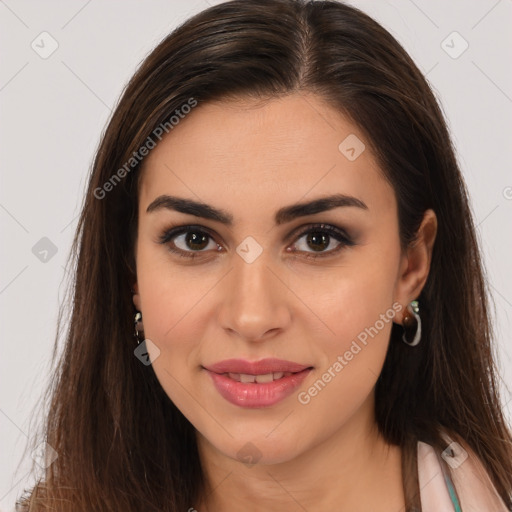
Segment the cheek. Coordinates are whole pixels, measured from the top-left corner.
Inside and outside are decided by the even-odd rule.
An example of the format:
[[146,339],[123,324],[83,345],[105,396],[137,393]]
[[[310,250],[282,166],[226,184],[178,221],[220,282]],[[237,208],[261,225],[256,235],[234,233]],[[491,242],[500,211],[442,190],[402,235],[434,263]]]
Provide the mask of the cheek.
[[141,297],[145,336],[157,346],[159,352],[156,358],[151,357],[153,370],[163,389],[169,397],[187,417],[195,418],[198,413],[197,404],[190,396],[196,393],[197,380],[200,376],[201,350],[208,321],[211,316],[205,312],[205,305],[209,298],[207,294],[219,279],[215,273],[200,265],[179,265],[160,247],[155,249],[149,245],[140,248],[138,264],[138,284]]
[[142,305],[145,335],[166,349],[167,340],[176,339],[175,332],[181,328],[180,323],[193,308],[205,291],[200,285],[199,281],[191,267],[179,268],[165,248],[147,239],[142,239],[138,249],[137,276]]
[[137,276],[142,308],[145,337],[153,342],[159,350],[159,355],[153,362],[153,366],[158,376],[165,379],[164,370],[175,373],[175,369],[173,363],[186,357],[185,349],[190,352],[193,348],[189,341],[197,338],[191,333],[185,337],[183,330],[186,325],[190,328],[190,313],[193,309],[194,303],[199,300],[199,293],[194,293],[194,286],[188,287],[183,274],[172,270],[169,257],[160,246],[155,248],[148,242],[139,246],[137,266]]
[[196,308],[200,305],[200,301],[205,292],[198,286],[187,287],[186,280],[190,286],[190,280],[185,279],[183,275],[177,272],[170,273],[168,263],[167,267],[156,265],[150,266],[140,274],[139,285],[143,302],[143,315],[145,334],[158,348],[158,357],[151,357],[153,371],[165,392],[186,417],[195,419],[198,413],[196,401],[191,400],[195,381],[199,373],[198,365],[201,333],[204,328],[194,314]]
[[[322,411],[334,405],[338,420],[344,422],[359,408],[373,388],[382,369],[386,357],[393,321],[397,313],[393,307],[394,253],[388,252],[389,257],[378,256],[369,252],[359,258],[347,259],[347,263],[327,276],[318,274],[314,287],[309,287],[309,295],[305,295],[315,314],[322,320],[310,323],[319,326],[317,332],[310,333],[318,342],[317,347],[322,353],[321,364],[315,373],[315,377],[302,391],[302,395],[297,397],[300,404],[304,405],[312,416],[322,415]],[[305,288],[300,293],[307,293]]]
[[377,258],[359,253],[357,258],[353,255],[345,259],[337,269],[319,270],[304,270],[292,286],[294,290],[311,312],[311,322],[308,323],[309,335],[323,342],[323,350],[331,356],[349,349],[353,340],[359,339],[363,344],[366,338],[372,339],[378,336],[384,346],[378,352],[385,352],[385,346],[389,336],[395,312],[393,308],[394,262],[392,258]]
[[[386,357],[392,326],[396,313],[392,306],[392,298],[385,280],[378,283],[374,280],[367,280],[367,276],[354,273],[351,277],[345,278],[336,283],[336,289],[322,294],[322,299],[329,298],[318,310],[325,324],[329,326],[329,334],[318,337],[318,348],[323,352],[322,363],[315,371],[314,378],[298,393],[297,402],[304,407],[313,429],[333,429],[349,420],[364,403],[373,389],[380,374]],[[333,421],[329,428],[321,422],[326,410],[331,410]]]
[[336,334],[328,337],[323,336],[324,344],[322,348],[326,356],[325,365],[319,369],[320,378],[331,387],[339,391],[338,398],[344,395],[346,404],[353,399],[355,403],[366,396],[380,373],[386,356],[393,320],[395,313],[391,303],[386,300],[385,294],[369,296],[355,288],[352,290],[348,289],[342,293],[337,306],[325,320]]

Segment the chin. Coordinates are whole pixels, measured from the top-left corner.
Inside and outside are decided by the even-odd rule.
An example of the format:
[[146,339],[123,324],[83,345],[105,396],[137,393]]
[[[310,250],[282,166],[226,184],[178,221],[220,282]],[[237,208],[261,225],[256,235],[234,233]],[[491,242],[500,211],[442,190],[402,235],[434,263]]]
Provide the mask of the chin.
[[291,461],[303,452],[298,445],[298,440],[294,439],[288,437],[286,442],[281,438],[276,436],[271,439],[262,434],[259,438],[250,438],[235,440],[231,440],[229,447],[217,446],[217,449],[229,457],[249,467],[256,465],[271,465],[285,463]]

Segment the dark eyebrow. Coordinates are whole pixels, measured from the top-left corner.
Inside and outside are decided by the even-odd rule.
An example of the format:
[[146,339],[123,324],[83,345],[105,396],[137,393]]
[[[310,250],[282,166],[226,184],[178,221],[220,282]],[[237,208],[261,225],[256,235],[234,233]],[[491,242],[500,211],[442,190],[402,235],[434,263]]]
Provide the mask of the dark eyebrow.
[[[279,209],[275,215],[275,224],[280,225],[291,221],[297,218],[330,210],[339,207],[345,207],[350,206],[360,208],[365,210],[369,210],[368,206],[362,201],[354,197],[341,194],[336,194],[330,196],[322,197],[311,201],[293,204]],[[166,195],[161,195],[154,200],[147,208],[146,212],[149,213],[163,209],[172,210],[202,218],[213,220],[231,226],[233,225],[233,216],[226,211],[198,201]]]

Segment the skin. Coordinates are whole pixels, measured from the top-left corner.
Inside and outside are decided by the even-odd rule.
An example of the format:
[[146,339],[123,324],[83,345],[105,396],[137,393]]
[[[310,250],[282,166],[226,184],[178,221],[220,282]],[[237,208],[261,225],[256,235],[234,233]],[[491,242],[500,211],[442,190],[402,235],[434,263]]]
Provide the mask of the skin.
[[[374,387],[384,362],[392,325],[390,320],[364,347],[307,405],[300,404],[295,393],[269,408],[247,409],[230,404],[217,392],[202,365],[234,357],[255,360],[273,356],[315,367],[298,391],[308,390],[350,347],[353,340],[397,302],[402,308],[392,320],[401,325],[406,304],[418,297],[427,279],[437,226],[434,211],[426,212],[415,247],[402,254],[399,244],[397,206],[394,191],[385,179],[368,144],[357,160],[349,161],[337,147],[350,133],[365,141],[362,131],[315,95],[294,94],[263,103],[248,99],[198,105],[146,158],[140,189],[134,304],[143,314],[144,333],[161,351],[152,366],[163,389],[196,429],[200,454],[212,492],[191,506],[201,512],[234,511],[398,511],[404,506],[400,448],[388,445],[377,432],[374,414]],[[274,213],[281,207],[335,193],[352,195],[366,203],[368,210],[346,206],[300,218],[280,226],[274,225]],[[201,201],[233,214],[234,227],[167,209],[146,213],[147,206],[162,193]],[[334,252],[340,243],[334,238],[313,249],[300,229],[319,222],[347,230],[355,244]],[[213,234],[201,246],[187,245],[184,235],[178,235],[166,245],[156,241],[170,225],[201,225]],[[235,250],[250,235],[262,247],[262,253],[249,264]],[[236,454],[249,443],[256,447],[257,464],[248,466]],[[167,249],[173,242],[184,251],[200,253],[194,261],[174,254]],[[330,255],[312,260],[306,256],[321,253]]]

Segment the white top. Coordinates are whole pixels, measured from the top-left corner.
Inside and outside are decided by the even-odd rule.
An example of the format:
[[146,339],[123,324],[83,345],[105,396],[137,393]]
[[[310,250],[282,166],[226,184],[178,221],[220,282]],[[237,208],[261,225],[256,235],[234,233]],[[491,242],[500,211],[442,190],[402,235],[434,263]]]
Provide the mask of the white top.
[[[495,488],[477,455],[467,446],[463,447],[447,438],[449,444],[447,449],[439,456],[431,445],[418,441],[418,475],[422,512],[509,512]],[[449,471],[445,474],[440,460],[440,456],[448,463]],[[454,486],[457,498],[452,490]]]

